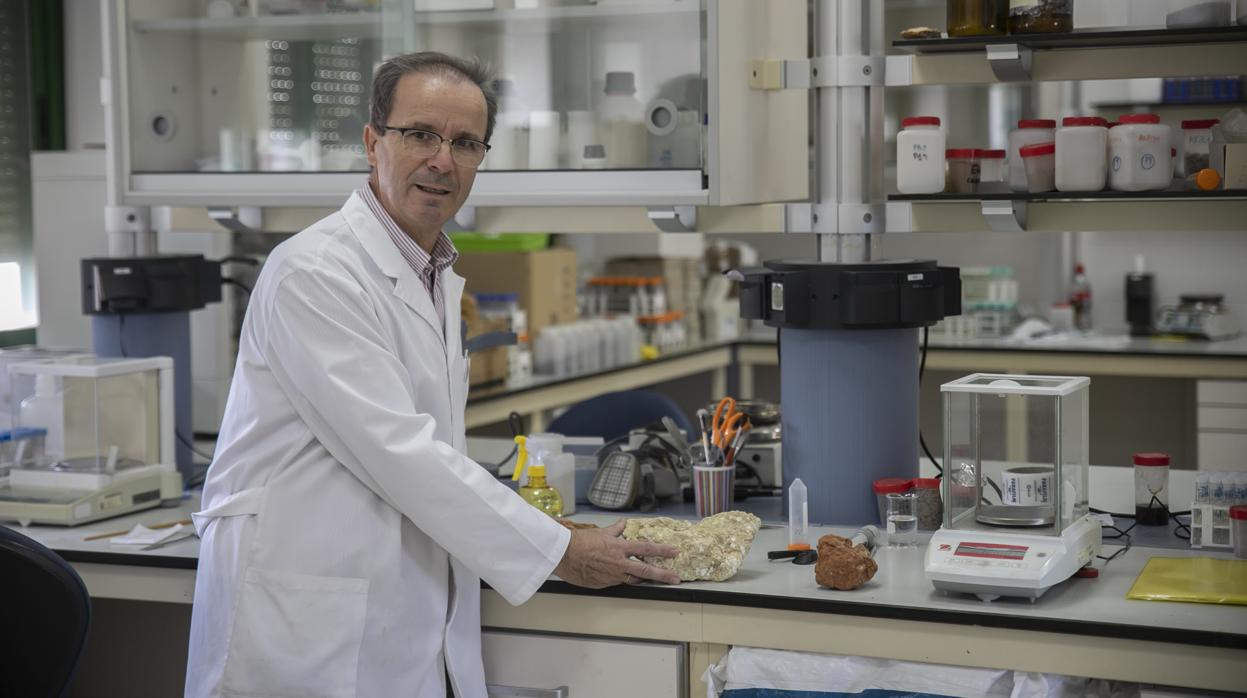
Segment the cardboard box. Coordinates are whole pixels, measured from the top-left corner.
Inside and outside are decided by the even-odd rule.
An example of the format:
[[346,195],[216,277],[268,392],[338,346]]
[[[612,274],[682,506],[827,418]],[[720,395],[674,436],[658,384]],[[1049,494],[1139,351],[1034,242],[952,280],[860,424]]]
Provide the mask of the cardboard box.
[[[509,376],[508,347],[503,346],[472,353],[470,357],[469,374],[469,387],[505,381]],[[506,331],[510,329],[508,321],[504,318],[493,318],[483,317],[478,313],[475,301],[471,296],[465,295],[461,301],[461,316],[467,326],[467,339],[495,331]]]
[[1247,190],[1247,143],[1230,143],[1225,146],[1223,158],[1224,162],[1223,181],[1222,188],[1228,190]]
[[578,315],[576,298],[577,278],[576,255],[573,250],[561,248],[526,252],[471,253],[461,255],[453,269],[466,279],[465,293],[518,293],[520,306],[527,312],[528,334],[534,338],[544,327],[576,321]]

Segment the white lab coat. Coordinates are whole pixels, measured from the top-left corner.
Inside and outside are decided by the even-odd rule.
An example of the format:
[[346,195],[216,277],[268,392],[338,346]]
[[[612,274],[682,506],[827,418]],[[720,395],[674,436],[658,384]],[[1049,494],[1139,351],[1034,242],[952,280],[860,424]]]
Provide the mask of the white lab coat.
[[459,698],[486,698],[480,640],[480,578],[515,605],[532,596],[564,554],[570,533],[519,498],[464,455],[467,363],[461,348],[459,303],[465,281],[448,270],[441,275],[446,305],[443,331],[429,293],[357,194],[343,208],[277,247],[266,263],[255,288],[239,342],[239,354],[215,458],[204,487],[203,512],[194,517],[202,540],[194,600],[186,688],[187,696],[356,696],[444,698],[447,671]]

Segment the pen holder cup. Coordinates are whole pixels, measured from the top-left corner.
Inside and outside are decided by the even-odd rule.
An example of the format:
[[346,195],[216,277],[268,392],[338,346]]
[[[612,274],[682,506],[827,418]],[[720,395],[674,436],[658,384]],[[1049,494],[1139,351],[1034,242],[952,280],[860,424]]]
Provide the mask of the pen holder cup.
[[730,510],[732,505],[735,474],[735,468],[731,466],[716,466],[710,467],[695,464],[693,468],[693,483],[695,507],[699,518],[703,518]]

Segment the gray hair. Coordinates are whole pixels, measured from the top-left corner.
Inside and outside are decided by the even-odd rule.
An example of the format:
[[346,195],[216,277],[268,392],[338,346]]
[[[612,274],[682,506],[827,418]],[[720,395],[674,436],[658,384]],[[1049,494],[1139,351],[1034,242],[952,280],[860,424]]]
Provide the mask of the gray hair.
[[428,51],[398,55],[388,60],[378,67],[373,79],[370,103],[370,122],[374,130],[380,131],[386,125],[394,100],[394,94],[399,80],[407,74],[416,73],[430,74],[472,82],[482,91],[487,107],[487,127],[483,138],[488,143],[494,129],[498,103],[497,94],[491,84],[491,75],[488,67],[476,59],[466,60],[438,52]]

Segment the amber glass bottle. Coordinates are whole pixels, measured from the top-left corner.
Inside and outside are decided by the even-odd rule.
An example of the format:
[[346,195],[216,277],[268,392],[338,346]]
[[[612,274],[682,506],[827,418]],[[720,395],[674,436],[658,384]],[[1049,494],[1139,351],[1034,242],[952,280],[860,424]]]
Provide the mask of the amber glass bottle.
[[1008,0],[947,0],[947,32],[950,37],[1001,35],[1006,34],[1009,4]]
[[1065,33],[1073,30],[1073,0],[1011,0],[1009,4],[1008,28],[1009,34]]

